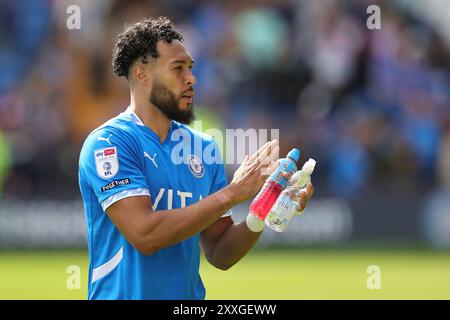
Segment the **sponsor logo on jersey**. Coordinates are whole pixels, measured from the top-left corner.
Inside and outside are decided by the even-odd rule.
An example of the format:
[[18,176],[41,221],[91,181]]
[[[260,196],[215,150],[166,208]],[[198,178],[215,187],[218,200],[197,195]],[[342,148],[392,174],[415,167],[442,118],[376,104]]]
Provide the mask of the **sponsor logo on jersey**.
[[119,167],[119,163],[117,155],[117,147],[109,147],[107,148],[95,150],[94,154],[96,166],[96,170],[99,177],[103,179],[109,179],[114,177],[118,173]]

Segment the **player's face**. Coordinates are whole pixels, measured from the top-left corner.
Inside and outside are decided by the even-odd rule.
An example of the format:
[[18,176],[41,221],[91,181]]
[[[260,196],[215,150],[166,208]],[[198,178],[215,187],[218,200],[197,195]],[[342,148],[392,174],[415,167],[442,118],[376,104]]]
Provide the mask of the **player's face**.
[[157,42],[157,49],[160,56],[156,60],[155,69],[152,78],[152,86],[150,94],[150,102],[157,107],[169,118],[184,123],[189,123],[194,119],[193,106],[194,91],[193,87],[197,80],[192,73],[193,60],[180,41],[174,41],[170,44],[164,41]]

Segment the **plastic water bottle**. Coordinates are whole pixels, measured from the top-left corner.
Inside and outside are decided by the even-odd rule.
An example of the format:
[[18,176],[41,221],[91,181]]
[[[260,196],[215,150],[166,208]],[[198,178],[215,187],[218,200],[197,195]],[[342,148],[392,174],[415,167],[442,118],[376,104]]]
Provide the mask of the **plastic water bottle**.
[[282,232],[286,230],[293,215],[303,213],[297,211],[297,207],[299,204],[300,193],[305,189],[308,182],[309,182],[316,163],[315,159],[309,159],[303,166],[301,170],[296,172],[291,178],[287,187],[280,195],[269,212],[265,220],[266,225],[275,231]]
[[259,192],[250,205],[250,214],[262,221],[264,220],[278,197],[286,186],[288,182],[283,175],[284,172],[294,173],[297,169],[296,162],[299,160],[300,152],[296,147],[288,153],[287,157],[280,160],[279,166],[269,177]]

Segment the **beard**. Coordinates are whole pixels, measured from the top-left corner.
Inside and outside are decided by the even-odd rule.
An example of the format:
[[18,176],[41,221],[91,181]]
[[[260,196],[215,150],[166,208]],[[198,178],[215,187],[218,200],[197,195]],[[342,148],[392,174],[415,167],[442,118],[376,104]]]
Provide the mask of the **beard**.
[[184,124],[190,124],[194,120],[195,116],[193,110],[193,104],[189,105],[187,110],[182,110],[179,106],[181,97],[177,98],[165,85],[158,81],[159,80],[154,79],[153,86],[150,94],[149,101],[161,111],[165,115],[170,119],[177,121]]

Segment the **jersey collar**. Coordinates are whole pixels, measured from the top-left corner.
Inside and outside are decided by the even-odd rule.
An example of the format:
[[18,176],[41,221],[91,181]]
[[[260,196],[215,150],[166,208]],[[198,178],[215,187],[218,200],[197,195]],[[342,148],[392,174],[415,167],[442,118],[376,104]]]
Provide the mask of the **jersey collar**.
[[142,121],[137,115],[131,108],[129,105],[124,113],[132,122],[139,126],[145,126],[145,125]]
[[[129,118],[128,119],[134,123],[138,126],[141,126],[146,128],[151,131],[151,132],[158,140],[159,142],[159,137],[150,128],[146,126],[136,113],[132,110],[130,106],[128,106],[126,110],[122,113]],[[168,134],[164,142],[163,141],[163,145],[168,144],[170,141],[170,137],[174,129],[175,129],[176,123],[174,120],[171,120]]]

